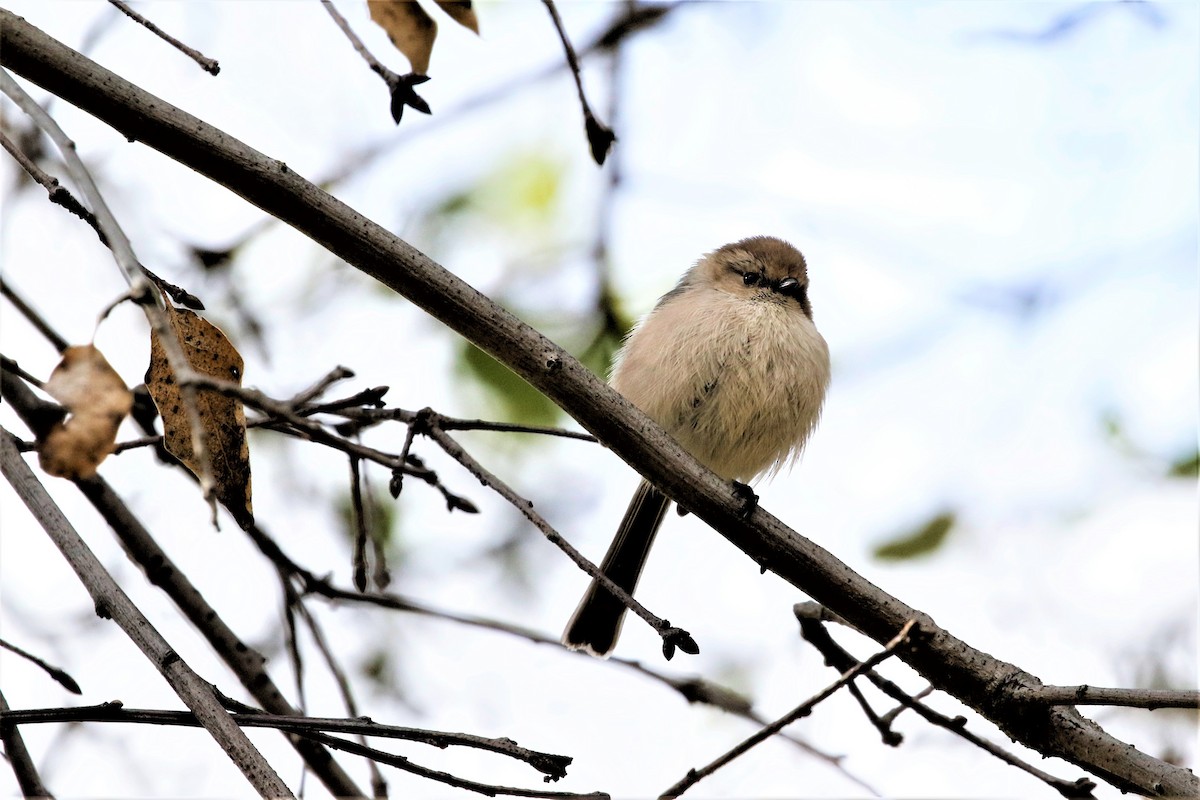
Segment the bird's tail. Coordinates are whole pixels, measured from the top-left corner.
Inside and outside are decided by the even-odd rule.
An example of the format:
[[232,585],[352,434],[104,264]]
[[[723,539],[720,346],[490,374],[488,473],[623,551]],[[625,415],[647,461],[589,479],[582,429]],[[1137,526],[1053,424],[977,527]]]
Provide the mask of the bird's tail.
[[[632,594],[636,586],[655,536],[670,500],[646,481],[642,481],[600,566],[601,571],[618,586]],[[612,593],[593,580],[564,631],[562,643],[570,649],[581,649],[599,657],[607,657],[615,647],[626,608]]]

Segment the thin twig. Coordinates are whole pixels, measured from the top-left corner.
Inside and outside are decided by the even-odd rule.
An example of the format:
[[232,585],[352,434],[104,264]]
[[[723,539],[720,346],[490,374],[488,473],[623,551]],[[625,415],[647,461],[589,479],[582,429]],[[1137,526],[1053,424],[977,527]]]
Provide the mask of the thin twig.
[[[360,405],[350,405],[345,401],[298,409],[305,416],[315,413],[330,413],[342,416],[359,424],[354,426],[347,425],[339,426],[339,431],[345,433],[355,432],[386,421],[414,422],[426,409],[417,411],[395,408],[367,408]],[[596,443],[597,439],[589,433],[555,427],[531,425],[476,419],[455,418],[438,414],[442,430],[483,431],[535,434],[566,438]]]
[[587,442],[598,443],[598,439],[590,434],[580,431],[573,431],[555,427],[518,424],[475,419],[464,419],[439,416],[439,425],[443,430],[482,431],[488,431],[512,433],[526,433],[573,439]]
[[294,406],[298,407],[310,404],[325,393],[330,386],[341,381],[355,377],[355,373],[345,366],[339,365],[309,387],[296,394],[291,401]]
[[280,568],[280,586],[284,598],[283,602],[285,645],[292,670],[294,683],[296,688],[296,708],[302,713],[307,713],[307,702],[305,686],[305,663],[300,649],[299,634],[296,618],[296,607],[300,604],[299,597],[288,575]]
[[[30,798],[43,798],[53,800],[53,797],[42,781],[36,766],[16,725],[0,724],[0,741],[4,746],[4,755],[10,763],[23,797]],[[8,705],[2,691],[0,691],[0,720],[3,720],[9,710]]]
[[44,171],[6,136],[0,131],[0,143],[34,181],[46,189],[50,201],[61,206],[71,213],[88,223],[103,243],[108,243],[94,215],[83,206],[66,187],[62,186],[58,180]]
[[339,28],[349,40],[354,48],[367,63],[372,71],[381,77],[387,86],[391,97],[391,114],[397,125],[401,121],[403,110],[406,106],[411,107],[424,114],[430,114],[431,110],[427,102],[416,93],[414,87],[429,80],[428,76],[414,71],[401,75],[389,69],[373,55],[334,6],[330,0],[322,0],[322,3]]
[[661,794],[660,798],[675,798],[706,777],[776,734],[789,724],[811,713],[813,708],[860,675],[892,656],[901,645],[906,642],[917,621],[911,620],[906,623],[895,637],[886,644],[884,648],[866,660],[845,671],[836,681],[777,720],[764,727],[735,747],[699,770],[691,769],[684,778]]
[[[308,628],[314,641],[337,685],[348,714],[355,717],[359,716],[357,704],[354,698],[351,683],[329,644],[319,623],[304,604],[302,599],[297,598],[297,607]],[[374,760],[368,759],[367,764],[371,776],[373,795],[377,798],[387,797],[387,783]],[[361,745],[368,746],[365,733],[358,736]]]
[[367,541],[368,535],[366,515],[363,503],[360,470],[360,458],[351,455],[349,462],[351,477],[350,487],[351,491],[351,515],[354,528],[354,538],[352,552],[353,582],[360,591],[367,591]]
[[[0,355],[0,366],[2,366],[3,370],[16,376],[33,386],[40,388],[44,388],[44,382],[22,369],[17,362],[11,359],[6,356]],[[67,411],[58,405],[58,412],[55,416],[60,420],[66,416]],[[47,410],[56,405],[48,402],[42,407]]]
[[113,456],[127,451],[146,447],[154,447],[158,445],[162,442],[162,435],[156,435],[154,436],[145,436],[116,443],[114,446]]
[[[443,125],[458,124],[469,115],[491,107],[511,97],[514,91],[527,91],[569,68],[564,59],[556,59],[551,63],[483,89],[422,126],[403,131],[398,135],[383,138],[354,152],[324,178],[316,182],[323,187],[330,189],[354,176],[374,162],[408,143],[410,139],[436,133]],[[636,10],[619,16],[578,53],[581,58],[609,50],[633,35],[651,28],[673,12],[689,4],[677,2],[669,4],[649,6],[639,5]],[[258,224],[260,229],[277,221],[267,216]]]
[[[344,412],[353,413],[358,410],[371,411],[382,408],[385,404],[383,398],[391,387],[384,385],[361,390],[349,396],[316,404],[304,404],[297,407],[297,412],[305,416],[311,416],[317,414],[332,414],[345,416]],[[342,430],[339,424],[339,431],[348,436],[348,431]]]
[[322,0],[322,4],[330,15],[338,27],[348,39],[355,50],[366,62],[372,71],[379,75],[391,88],[399,78],[399,75],[387,67],[373,55],[349,25],[348,21],[343,17],[330,0]]
[[876,713],[856,683],[852,683],[846,688],[859,704],[864,714],[879,733],[884,744],[894,747],[899,746],[903,740],[903,736],[892,728],[890,721]]
[[27,660],[36,665],[44,671],[57,682],[69,691],[77,695],[82,694],[81,688],[71,675],[64,670],[51,664],[36,656],[0,638],[0,646]]
[[[49,200],[62,207],[88,224],[96,234],[103,245],[108,246],[108,241],[95,215],[88,211],[59,180],[42,170],[30,159],[0,130],[0,144],[13,156],[32,179],[47,190]],[[167,281],[141,265],[142,270],[151,281],[178,303],[192,309],[203,310],[205,305],[196,297],[180,287]]]
[[[614,289],[610,251],[614,230],[614,222],[619,191],[624,180],[625,170],[622,151],[619,147],[608,159],[608,175],[599,200],[591,258],[596,270],[596,309],[599,314],[600,323],[588,349],[607,345],[606,337],[621,338],[625,333],[625,323],[618,315],[616,293]],[[625,48],[619,46],[624,40],[623,36],[613,44],[608,57],[609,76],[608,118],[614,127],[622,127],[623,76],[626,66]],[[632,18],[638,7],[636,0],[625,0],[625,18]]]
[[664,656],[669,660],[673,655],[676,647],[690,654],[698,653],[699,647],[688,632],[655,615],[610,579],[557,532],[541,515],[534,511],[532,502],[520,496],[502,480],[485,468],[438,426],[436,415],[432,415],[426,433],[449,455],[475,476],[481,483],[495,491],[512,505],[544,534],[549,541],[563,551],[572,561],[654,629],[662,639]]
[[[1150,710],[1161,708],[1200,708],[1200,692],[1193,690],[1180,690],[1105,688],[1083,684],[1078,686],[1066,686],[1044,685],[1014,689],[1015,700],[1036,704],[1053,705],[1100,705],[1144,708]],[[846,620],[818,603],[809,601],[795,604],[793,611],[797,618],[821,621],[829,621],[853,628]]]
[[220,67],[218,61],[206,57],[201,53],[167,34],[147,19],[131,9],[128,4],[119,0],[109,0],[109,2],[132,19],[139,23],[168,43],[193,60],[205,71],[214,76],[219,75]]
[[381,511],[375,500],[375,494],[371,484],[370,470],[363,470],[361,477],[363,489],[369,501],[364,507],[367,531],[371,532],[368,540],[371,550],[370,560],[372,567],[371,580],[376,588],[384,589],[390,584],[391,576],[388,561],[385,532],[378,526],[385,521],[378,518]]
[[1094,705],[1134,707],[1152,710],[1163,708],[1194,709],[1200,708],[1200,692],[1188,690],[1114,688],[1093,687],[1088,685],[1072,686],[1046,686],[1023,688],[1017,692],[1017,699],[1026,702],[1051,705]]
[[160,672],[181,699],[192,711],[260,795],[281,798],[293,797],[291,791],[261,754],[232,720],[212,692],[210,686],[197,675],[159,633],[118,585],[81,538],[17,451],[7,430],[0,428],[0,466],[5,477],[60,551],[95,601],[97,615],[114,620]]
[[554,0],[543,0],[561,40],[567,61],[575,83],[584,118],[586,132],[593,158],[598,165],[603,165],[606,157],[616,138],[614,132],[596,118],[587,100],[583,86],[579,62],[557,9]]
[[[16,308],[51,344],[57,352],[62,353],[70,346],[68,341],[54,330],[50,324],[18,294],[4,279],[0,276],[0,293],[12,303]],[[34,384],[40,385],[40,382]]]
[[[1090,798],[1096,784],[1084,776],[1073,782],[1058,778],[1026,762],[996,745],[966,730],[964,716],[951,718],[936,711],[908,694],[900,687],[872,670],[868,670],[865,675],[876,687],[895,700],[908,707],[927,721],[954,733],[1001,760],[1026,772],[1040,780],[1067,798]],[[829,665],[840,671],[853,668],[859,662],[835,641],[826,629],[823,622],[806,615],[797,614],[803,638],[819,650]]]
[[479,783],[444,772],[427,768],[414,763],[407,758],[322,733],[315,733],[312,737],[329,747],[360,755],[422,777],[458,788],[479,793],[491,797],[499,795],[534,798],[547,798],[548,800],[584,798],[594,798],[594,800],[610,800],[609,795],[602,792],[587,793],[557,792],[533,790]]
[[414,464],[411,457],[406,464],[395,456],[331,433],[318,422],[307,418],[293,409],[291,403],[274,399],[259,391],[193,372],[187,380],[196,388],[209,389],[240,400],[246,405],[267,414],[269,419],[262,421],[251,421],[247,425],[257,425],[315,442],[382,465],[393,471],[401,470],[406,474],[421,480],[438,489],[452,508],[473,509],[473,504],[449,491],[439,480],[436,472]]
[[[910,707],[903,704],[899,704],[894,708],[880,717],[880,722],[889,727],[893,724],[898,716]],[[933,686],[931,685],[913,695],[911,699],[919,701],[924,699],[932,694],[934,690]]]
[[[345,718],[324,718],[271,714],[252,709],[231,714],[232,718],[241,727],[272,728],[295,733],[310,733],[319,731],[385,738],[417,743],[439,748],[460,747],[494,753],[526,763],[554,780],[564,777],[566,768],[572,761],[571,757],[527,749],[508,738],[492,738],[454,732],[448,732],[381,724],[365,717]],[[59,708],[6,710],[0,717],[3,726],[48,723],[89,722],[133,723],[169,726],[198,727],[199,723],[194,714],[184,711],[141,709],[129,709],[117,701],[95,705]]]

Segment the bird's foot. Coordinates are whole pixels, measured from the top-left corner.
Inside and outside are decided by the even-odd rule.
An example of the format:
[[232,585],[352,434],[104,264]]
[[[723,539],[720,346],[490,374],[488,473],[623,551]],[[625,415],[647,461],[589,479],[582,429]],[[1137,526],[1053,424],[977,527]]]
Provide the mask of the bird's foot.
[[742,501],[742,507],[740,513],[743,518],[749,518],[754,512],[758,506],[759,499],[750,486],[738,481],[733,481],[733,487],[735,495]]

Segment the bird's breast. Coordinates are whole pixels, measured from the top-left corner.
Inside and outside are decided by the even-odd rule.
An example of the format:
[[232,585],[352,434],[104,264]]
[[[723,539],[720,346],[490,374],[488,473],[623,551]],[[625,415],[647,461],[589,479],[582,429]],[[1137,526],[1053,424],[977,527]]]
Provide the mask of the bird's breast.
[[829,377],[828,347],[810,319],[794,303],[746,299],[711,291],[701,296],[683,296],[655,310],[632,334],[614,369],[613,385],[678,439],[691,453],[723,477],[747,480],[782,463],[799,451],[818,418]]

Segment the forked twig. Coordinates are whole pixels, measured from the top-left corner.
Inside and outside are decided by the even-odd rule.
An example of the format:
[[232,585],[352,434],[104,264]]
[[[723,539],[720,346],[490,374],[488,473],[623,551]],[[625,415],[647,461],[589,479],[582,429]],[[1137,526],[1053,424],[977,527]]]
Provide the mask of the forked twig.
[[681,780],[661,794],[659,798],[675,798],[703,779],[777,733],[793,722],[809,714],[815,706],[858,677],[893,655],[900,646],[907,641],[917,621],[909,620],[894,638],[889,641],[884,648],[866,660],[845,671],[838,679],[779,719],[764,727],[735,747],[699,770],[693,769]]

